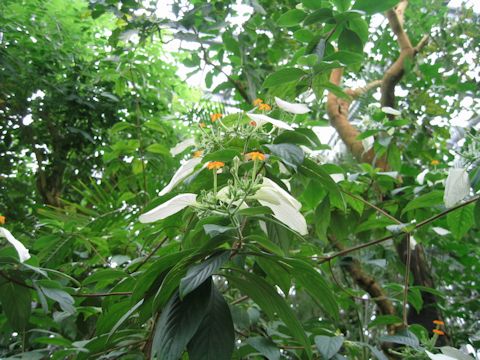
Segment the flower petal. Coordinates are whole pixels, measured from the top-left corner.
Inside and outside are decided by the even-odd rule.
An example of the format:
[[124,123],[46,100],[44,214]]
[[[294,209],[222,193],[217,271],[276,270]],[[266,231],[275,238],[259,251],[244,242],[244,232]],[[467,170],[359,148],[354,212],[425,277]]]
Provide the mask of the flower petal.
[[187,160],[184,164],[183,163],[180,167],[176,172],[167,186],[161,191],[159,195],[162,196],[166,194],[172,190],[175,186],[187,177],[192,174],[196,166],[201,163],[203,157],[198,157]]
[[22,263],[30,258],[29,250],[19,241],[12,235],[10,231],[2,227],[0,227],[0,237],[3,237],[14,247],[18,254],[20,262],[22,262]]
[[448,208],[452,207],[465,198],[470,192],[470,184],[468,174],[464,168],[450,168],[445,184],[444,201],[446,207]]
[[191,138],[180,142],[172,148],[170,150],[170,154],[173,156],[175,156],[181,153],[187,149],[188,148],[195,145],[195,140],[192,138]]
[[290,228],[296,231],[302,235],[306,235],[308,232],[306,221],[302,214],[295,208],[291,206],[289,202],[284,202],[282,198],[278,198],[280,204],[275,204],[268,201],[262,200],[258,200],[262,205],[270,208],[273,212],[273,216],[281,222]]
[[391,107],[383,107],[381,108],[382,112],[383,112],[390,115],[397,116],[401,115],[401,113],[400,111],[395,109]]
[[301,209],[302,204],[291,195],[272,180],[264,176],[263,181],[263,187],[267,187],[271,188],[276,192],[279,197],[283,198],[283,200],[287,202],[297,210]]
[[446,355],[440,354],[434,354],[430,352],[427,350],[425,350],[426,353],[430,359],[435,360],[457,360],[454,358]]
[[371,149],[373,148],[375,139],[374,138],[373,136],[370,136],[362,140],[362,145],[364,149],[364,153],[366,153]]
[[283,100],[277,97],[275,97],[275,101],[278,107],[287,112],[294,114],[304,114],[309,112],[310,110],[306,104],[300,103],[291,103]]
[[141,223],[148,223],[164,219],[180,211],[189,206],[196,204],[196,199],[197,195],[192,193],[186,193],[184,194],[180,194],[140,216],[139,219]]
[[263,114],[259,114],[247,113],[247,116],[252,120],[256,122],[257,126],[261,126],[265,124],[265,123],[269,123],[271,124],[275,127],[286,130],[289,130],[293,131],[294,129],[288,124],[287,123],[280,120],[274,119],[268,116]]

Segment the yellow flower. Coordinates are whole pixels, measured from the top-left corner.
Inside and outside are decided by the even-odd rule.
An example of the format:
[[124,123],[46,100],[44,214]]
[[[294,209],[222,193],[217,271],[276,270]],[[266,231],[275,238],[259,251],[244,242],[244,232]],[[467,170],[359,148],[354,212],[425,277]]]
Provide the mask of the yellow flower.
[[431,161],[431,165],[436,166],[440,164],[440,161],[435,159],[434,159],[432,160]]
[[217,170],[225,166],[225,164],[224,162],[216,161],[212,161],[207,164],[207,168],[210,170]]
[[263,102],[263,100],[259,98],[258,98],[254,100],[253,103],[254,106],[258,106],[262,104]]
[[441,330],[435,329],[434,329],[433,328],[433,332],[438,335],[439,335],[441,336],[446,334]]
[[206,124],[202,122],[200,122],[199,125],[200,128],[205,128],[206,126]]
[[433,320],[433,323],[440,326],[445,324],[444,323],[444,322],[440,320]]
[[198,150],[194,152],[193,153],[193,157],[196,158],[200,157],[202,156],[204,151],[202,150]]
[[211,114],[210,117],[212,122],[214,122],[221,118],[223,115],[220,113],[213,113],[215,114]]
[[6,220],[5,216],[1,216],[0,214],[0,225],[1,225],[5,224]]
[[246,158],[250,160],[257,160],[264,161],[266,157],[265,156],[264,154],[260,152],[255,151],[246,154]]
[[271,106],[267,104],[263,103],[259,105],[258,108],[261,111],[269,111],[271,110]]

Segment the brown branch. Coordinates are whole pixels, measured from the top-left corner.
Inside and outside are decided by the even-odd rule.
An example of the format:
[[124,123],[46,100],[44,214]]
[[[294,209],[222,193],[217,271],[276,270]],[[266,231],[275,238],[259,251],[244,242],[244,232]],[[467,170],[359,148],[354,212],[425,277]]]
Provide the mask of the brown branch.
[[[382,314],[387,315],[395,315],[395,309],[392,302],[388,298],[378,282],[363,270],[360,263],[357,259],[352,259],[350,262],[341,265],[346,269],[357,285],[371,296]],[[341,251],[345,250],[345,247],[333,236],[328,236],[330,243],[336,248]]]
[[355,99],[368,92],[380,86],[381,86],[382,80],[375,80],[371,82],[362,87],[357,88],[355,89],[347,90],[347,92],[351,97]]

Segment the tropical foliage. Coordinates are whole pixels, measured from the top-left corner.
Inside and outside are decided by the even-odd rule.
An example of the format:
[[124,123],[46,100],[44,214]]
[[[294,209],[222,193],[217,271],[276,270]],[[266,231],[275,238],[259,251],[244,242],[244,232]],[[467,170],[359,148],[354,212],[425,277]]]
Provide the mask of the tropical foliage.
[[[476,359],[480,348],[479,306],[480,155],[479,112],[479,16],[469,4],[399,0],[153,1],[127,0],[5,0],[0,3],[0,358],[13,359],[373,359]],[[190,85],[193,78],[201,78],[201,86]]]

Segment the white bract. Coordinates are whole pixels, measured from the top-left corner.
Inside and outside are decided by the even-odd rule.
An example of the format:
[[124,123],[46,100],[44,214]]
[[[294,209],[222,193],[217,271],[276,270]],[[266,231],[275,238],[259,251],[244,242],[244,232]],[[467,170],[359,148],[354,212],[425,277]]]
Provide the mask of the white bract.
[[302,235],[306,235],[308,232],[306,221],[302,214],[300,212],[301,204],[287,192],[271,180],[264,177],[262,186],[256,193],[254,197],[264,206],[269,207],[273,212],[273,216],[278,220],[297,232]]
[[268,116],[263,114],[259,114],[247,113],[247,115],[251,120],[255,121],[258,127],[262,126],[267,123],[271,124],[275,127],[286,130],[290,130],[293,131],[294,129],[288,124],[287,123],[280,120],[274,119]]
[[468,174],[464,168],[450,168],[445,184],[444,201],[446,207],[449,208],[454,206],[466,197],[470,192],[470,183],[469,179]]
[[20,262],[22,262],[22,263],[30,258],[29,250],[19,241],[12,235],[10,231],[2,227],[0,227],[0,237],[3,237],[14,247],[18,254]]
[[291,103],[283,100],[277,97],[275,97],[275,101],[278,107],[283,110],[290,113],[295,114],[304,114],[309,112],[310,110],[306,104],[300,103]]
[[435,360],[457,360],[457,359],[446,355],[440,354],[434,354],[430,352],[427,350],[425,350],[426,353],[430,359]]
[[182,141],[170,149],[170,154],[173,156],[175,156],[181,153],[187,149],[188,148],[195,145],[195,142],[193,138],[191,138]]
[[401,112],[391,107],[383,107],[381,108],[382,112],[383,112],[390,115],[397,116],[401,115]]
[[159,195],[162,196],[166,194],[172,190],[176,185],[193,173],[196,166],[201,163],[202,159],[201,157],[196,157],[198,158],[193,158],[188,160],[183,164],[180,167],[176,172],[167,186],[161,191]]
[[373,148],[374,144],[374,140],[375,140],[373,136],[370,136],[362,140],[362,145],[364,149],[364,153],[366,153],[371,149]]
[[196,199],[197,195],[192,193],[184,193],[176,196],[162,204],[147,212],[143,214],[139,217],[140,222],[144,223],[148,223],[153,222],[164,219],[180,211],[189,206],[195,205],[197,204]]

